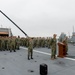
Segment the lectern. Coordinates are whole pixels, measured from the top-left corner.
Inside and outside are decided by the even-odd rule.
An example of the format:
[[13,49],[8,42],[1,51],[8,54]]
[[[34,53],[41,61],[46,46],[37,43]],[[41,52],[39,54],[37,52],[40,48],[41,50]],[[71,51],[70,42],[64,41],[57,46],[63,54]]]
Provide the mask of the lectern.
[[63,43],[59,42],[58,45],[58,57],[64,58],[66,55],[66,47]]

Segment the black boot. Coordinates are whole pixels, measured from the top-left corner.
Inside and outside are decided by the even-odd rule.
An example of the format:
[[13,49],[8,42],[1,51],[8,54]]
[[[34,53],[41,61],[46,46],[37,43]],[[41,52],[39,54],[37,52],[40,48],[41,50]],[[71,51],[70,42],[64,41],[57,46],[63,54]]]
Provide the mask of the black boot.
[[33,59],[32,55],[31,58],[32,59]]
[[12,52],[12,50],[9,51]]
[[28,60],[30,60],[29,56],[28,55]]
[[16,50],[13,51],[16,52]]

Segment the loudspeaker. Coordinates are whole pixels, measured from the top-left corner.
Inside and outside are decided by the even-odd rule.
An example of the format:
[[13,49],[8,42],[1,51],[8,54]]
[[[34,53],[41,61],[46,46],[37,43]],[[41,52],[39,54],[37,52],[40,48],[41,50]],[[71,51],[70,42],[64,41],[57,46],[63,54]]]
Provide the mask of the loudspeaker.
[[40,63],[40,75],[47,75],[48,71],[48,66],[46,64],[42,63],[41,65]]

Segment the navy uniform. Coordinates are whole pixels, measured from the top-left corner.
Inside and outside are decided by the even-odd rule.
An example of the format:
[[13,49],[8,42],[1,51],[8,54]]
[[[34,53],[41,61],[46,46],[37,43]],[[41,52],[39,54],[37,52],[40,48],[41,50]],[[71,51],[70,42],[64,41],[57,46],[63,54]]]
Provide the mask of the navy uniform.
[[56,59],[56,41],[57,43],[56,38],[56,34],[54,34],[52,39],[51,40],[51,44],[50,42],[51,48],[51,57],[52,61],[54,59]]
[[66,49],[66,54],[69,54],[67,53],[68,51],[68,37],[65,37],[63,41],[64,44]]
[[18,38],[16,38],[15,42],[16,40],[16,49],[18,49],[19,51],[20,47],[20,37],[19,35]]
[[30,38],[28,38],[28,60],[30,60],[30,58],[33,59],[33,40]]

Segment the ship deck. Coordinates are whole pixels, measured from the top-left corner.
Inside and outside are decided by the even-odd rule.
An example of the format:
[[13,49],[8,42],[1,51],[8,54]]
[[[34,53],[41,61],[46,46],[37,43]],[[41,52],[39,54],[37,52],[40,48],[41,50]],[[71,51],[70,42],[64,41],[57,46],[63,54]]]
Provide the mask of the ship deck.
[[35,48],[33,54],[33,58],[35,59],[31,60],[29,60],[27,59],[27,55],[28,51],[27,53],[27,48],[23,47],[20,47],[20,50],[18,50],[15,52],[11,52],[11,53],[8,51],[1,51],[0,54],[0,75],[40,75],[39,70],[39,68],[40,64],[44,63],[48,65],[48,75],[74,75],[75,73],[75,46],[74,46],[70,44],[69,45],[68,56],[64,58],[61,58],[57,57],[57,59],[53,60],[50,59],[51,51],[51,50],[47,48]]

